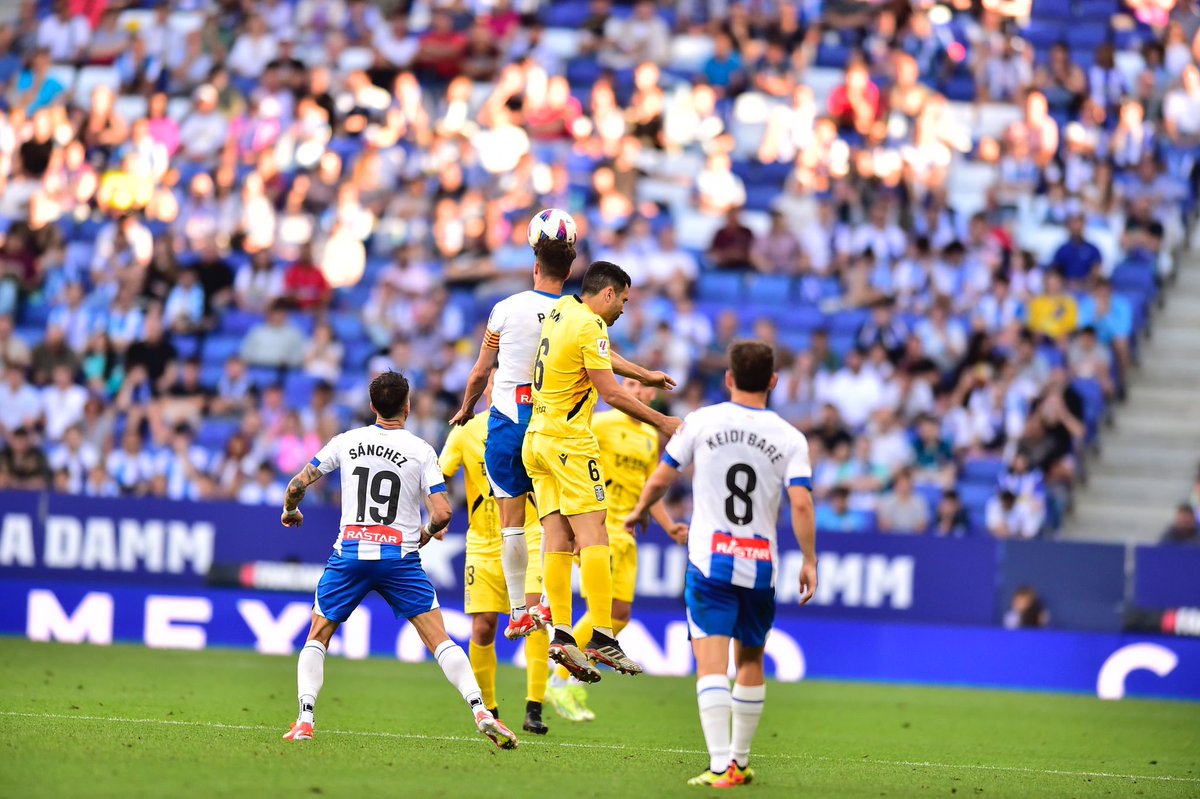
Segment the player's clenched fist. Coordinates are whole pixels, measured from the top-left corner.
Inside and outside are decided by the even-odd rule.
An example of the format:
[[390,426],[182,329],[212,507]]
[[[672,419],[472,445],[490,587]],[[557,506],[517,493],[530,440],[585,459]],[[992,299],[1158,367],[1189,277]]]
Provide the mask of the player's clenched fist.
[[293,528],[297,528],[302,525],[304,518],[303,513],[298,509],[291,511],[283,511],[281,515],[281,524],[286,527]]
[[654,371],[647,374],[644,380],[640,381],[645,385],[649,387],[667,390],[673,390],[677,385],[674,379],[662,371]]

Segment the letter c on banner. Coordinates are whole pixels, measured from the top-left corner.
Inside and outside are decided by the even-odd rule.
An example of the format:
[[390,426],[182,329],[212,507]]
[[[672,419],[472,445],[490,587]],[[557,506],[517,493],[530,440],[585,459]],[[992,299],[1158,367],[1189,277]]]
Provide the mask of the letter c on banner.
[[1125,696],[1125,680],[1131,672],[1144,669],[1152,672],[1160,677],[1164,677],[1173,671],[1178,662],[1178,657],[1173,651],[1161,645],[1150,643],[1140,643],[1123,646],[1107,658],[1099,672],[1096,691],[1099,699],[1118,700]]

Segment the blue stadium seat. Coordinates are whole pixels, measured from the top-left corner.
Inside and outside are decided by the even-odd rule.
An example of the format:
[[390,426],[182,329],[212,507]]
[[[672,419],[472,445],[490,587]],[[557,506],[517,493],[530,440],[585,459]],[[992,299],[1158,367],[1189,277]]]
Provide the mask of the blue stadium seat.
[[571,85],[589,86],[593,85],[602,73],[602,67],[592,58],[576,58],[568,61],[566,71],[566,77]]
[[828,326],[831,334],[848,334],[856,336],[860,328],[870,317],[870,311],[866,309],[851,309],[836,312],[828,317]]
[[855,334],[842,332],[830,333],[829,340],[829,345],[831,350],[840,357],[844,358],[855,346]]
[[841,44],[827,44],[823,43],[819,45],[816,60],[816,66],[826,68],[845,69],[849,62],[852,53],[851,48]]
[[994,487],[1000,476],[1005,470],[1004,462],[998,458],[969,458],[963,464],[959,476],[962,481]]
[[936,510],[942,496],[942,490],[939,486],[933,485],[916,485],[915,492],[925,500],[929,508],[931,521],[935,518]]
[[970,75],[958,73],[947,79],[943,92],[948,100],[959,102],[974,102],[976,94],[976,86],[974,78]]
[[1107,22],[1114,14],[1118,13],[1118,0],[1076,0],[1073,10],[1073,14],[1076,19],[1082,21]]
[[568,0],[564,2],[558,2],[548,3],[543,6],[541,16],[543,24],[547,27],[577,29],[590,17],[588,3],[575,0]]
[[826,327],[826,317],[820,309],[812,305],[800,304],[788,309],[780,324],[781,329],[809,333]]
[[281,384],[283,380],[284,373],[278,368],[274,367],[252,366],[247,369],[247,375],[253,385],[260,389]]
[[785,275],[753,275],[747,277],[744,282],[745,290],[745,299],[750,303],[772,306],[787,306],[794,302],[793,293],[793,279]]
[[988,500],[998,491],[995,484],[989,485],[960,481],[956,487],[964,507],[970,510],[981,510],[985,507]]
[[1077,378],[1072,381],[1071,385],[1080,396],[1083,402],[1084,421],[1086,429],[1086,443],[1093,443],[1098,439],[1100,426],[1106,412],[1106,403],[1101,385],[1097,380]]
[[804,352],[810,348],[811,340],[811,335],[803,331],[781,331],[779,334],[779,340],[782,345],[794,353]]
[[356,342],[346,343],[343,364],[347,370],[360,370],[364,368],[371,357],[379,352],[379,348],[372,342],[368,340],[361,340]]
[[319,378],[294,370],[286,375],[283,385],[285,403],[288,407],[297,409],[306,407],[309,403],[317,384],[321,382]]
[[360,314],[355,312],[334,312],[327,318],[336,339],[344,343],[363,340],[367,336]]
[[1092,51],[1101,44],[1109,40],[1110,36],[1107,23],[1084,23],[1076,22],[1066,27],[1065,38],[1068,45],[1073,50],[1085,50]]
[[729,303],[736,303],[742,300],[742,274],[727,272],[709,272],[700,273],[698,289],[698,299],[706,301],[723,301]]
[[260,314],[232,309],[223,314],[220,321],[220,332],[233,336],[244,336],[253,327],[261,322],[264,317]]
[[208,363],[222,363],[239,354],[241,346],[241,337],[232,335],[213,335],[206,340],[203,350],[203,360]]
[[196,436],[196,443],[201,446],[214,451],[222,451],[225,447],[228,440],[239,428],[240,422],[236,420],[208,418],[202,422]]
[[1058,23],[1048,23],[1035,20],[1020,31],[1021,37],[1039,52],[1045,52],[1051,45],[1064,40],[1062,26]]
[[1048,20],[1063,22],[1067,21],[1072,16],[1070,0],[1033,0],[1030,15],[1031,19]]
[[199,356],[201,342],[199,337],[194,335],[177,335],[172,338],[172,343],[175,347],[179,358],[185,360],[189,360]]

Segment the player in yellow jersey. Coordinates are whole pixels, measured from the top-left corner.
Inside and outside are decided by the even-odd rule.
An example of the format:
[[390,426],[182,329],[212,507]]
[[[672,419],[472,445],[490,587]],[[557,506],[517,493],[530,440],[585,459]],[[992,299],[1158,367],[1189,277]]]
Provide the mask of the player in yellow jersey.
[[[544,530],[544,585],[555,628],[549,656],[581,681],[594,682],[601,679],[593,661],[627,674],[641,673],[641,667],[622,652],[612,628],[612,580],[606,521],[607,498],[598,442],[589,425],[598,396],[613,407],[653,426],[668,438],[680,426],[680,420],[660,414],[627,394],[615,380],[607,328],[619,318],[629,297],[630,278],[620,266],[600,260],[590,265],[584,276],[581,294],[563,297],[553,307],[543,325],[533,373],[532,415],[522,449],[523,462],[530,477]],[[571,574],[573,551],[578,549],[582,584],[594,630],[590,641],[582,651],[571,632]],[[621,360],[622,371],[645,384],[670,384],[665,375],[650,372]]]
[[[637,579],[637,544],[633,534],[626,530],[623,521],[634,508],[646,482],[657,466],[659,453],[659,436],[654,427],[615,409],[594,415],[591,427],[599,445],[601,469],[604,475],[608,503],[606,525],[611,555],[613,632],[617,637],[630,620]],[[578,680],[568,680],[568,670],[559,666],[546,693],[546,700],[561,717],[573,721],[589,721],[595,717],[586,705],[586,689]],[[650,514],[671,537],[686,541],[687,524],[672,520],[660,501],[651,508]],[[625,391],[642,403],[650,405],[656,396],[655,390],[627,377],[622,384]],[[592,625],[590,614],[586,613],[574,624],[573,635],[577,641],[590,639]]]
[[[496,692],[497,659],[494,645],[500,614],[509,612],[509,599],[501,557],[502,550],[500,516],[487,479],[484,455],[489,416],[481,414],[451,431],[439,458],[440,467],[448,482],[459,470],[463,470],[469,520],[464,581],[464,610],[473,619],[469,651],[470,661],[486,705],[498,719]],[[538,629],[526,638],[525,651],[527,666],[527,697],[524,730],[543,736],[549,731],[542,719],[542,704],[547,687],[549,634],[545,629]],[[541,558],[531,558],[525,576],[525,591],[530,604],[539,603],[542,591]],[[542,530],[531,504],[526,515],[525,538],[532,550],[540,553]],[[491,380],[484,395],[490,398]]]

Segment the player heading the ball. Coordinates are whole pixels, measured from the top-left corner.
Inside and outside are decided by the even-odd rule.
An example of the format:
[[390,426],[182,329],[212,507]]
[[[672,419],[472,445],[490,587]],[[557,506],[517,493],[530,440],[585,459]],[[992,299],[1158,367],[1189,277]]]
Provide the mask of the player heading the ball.
[[[641,667],[625,655],[615,639],[612,618],[612,583],[608,538],[605,526],[607,503],[598,442],[591,428],[592,413],[598,397],[637,420],[649,423],[669,437],[681,420],[660,414],[626,393],[615,379],[616,357],[610,350],[608,327],[620,317],[629,298],[630,278],[623,268],[600,260],[590,265],[584,276],[581,295],[565,296],[554,305],[543,326],[533,373],[532,414],[524,444],[523,461],[532,480],[537,507],[544,529],[544,586],[556,628],[549,655],[580,680],[593,683],[601,678],[592,660],[628,674],[641,673]],[[573,636],[571,625],[571,571],[574,550],[579,552],[582,585],[593,626],[592,639],[582,652]],[[671,385],[669,378],[623,362],[623,370],[643,384]]]
[[[316,590],[311,629],[298,658],[297,675],[299,714],[284,740],[310,740],[313,736],[315,702],[323,684],[326,650],[335,631],[372,590],[387,600],[397,619],[408,618],[446,676],[467,701],[479,732],[504,749],[516,748],[518,738],[486,709],[467,655],[447,636],[435,590],[421,565],[418,550],[435,537],[441,538],[452,514],[437,456],[430,445],[403,428],[410,410],[408,381],[396,372],[384,372],[371,381],[369,392],[376,423],[337,435],[289,483],[280,520],[285,527],[300,527],[304,518],[298,507],[309,485],[341,467],[341,525],[333,550]],[[430,515],[429,526],[422,526],[420,512],[423,501]]]

